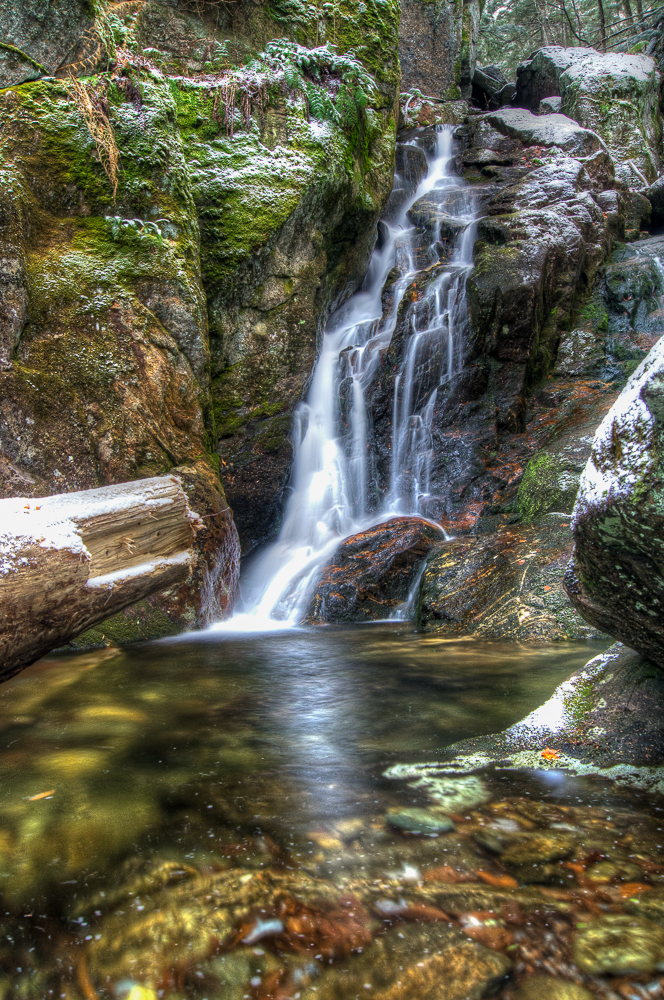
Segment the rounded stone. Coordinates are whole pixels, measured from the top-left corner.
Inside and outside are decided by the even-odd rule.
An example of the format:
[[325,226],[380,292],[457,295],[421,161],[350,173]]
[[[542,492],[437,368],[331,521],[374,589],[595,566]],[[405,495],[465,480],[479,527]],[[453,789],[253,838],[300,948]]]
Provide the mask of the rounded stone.
[[585,925],[580,925],[573,947],[574,960],[581,971],[593,975],[611,974],[620,976],[629,974],[650,973],[664,969],[664,929],[656,923],[639,917],[612,914],[597,919]]
[[581,985],[565,980],[555,978],[548,975],[533,975],[526,978],[520,985],[514,996],[513,1000],[593,1000],[593,994]]
[[424,809],[410,808],[388,811],[386,818],[390,825],[405,832],[424,834],[432,834],[448,832],[454,829],[454,822],[446,816],[438,813],[430,812]]

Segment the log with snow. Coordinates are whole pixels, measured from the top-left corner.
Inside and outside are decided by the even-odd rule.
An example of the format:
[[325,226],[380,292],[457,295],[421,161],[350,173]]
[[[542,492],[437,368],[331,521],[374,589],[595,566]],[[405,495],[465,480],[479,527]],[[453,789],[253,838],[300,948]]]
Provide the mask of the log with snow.
[[16,498],[0,500],[0,680],[5,680],[49,651],[133,603],[187,578],[193,560],[192,544],[204,522],[190,509],[179,477],[170,475],[89,490],[40,498]]

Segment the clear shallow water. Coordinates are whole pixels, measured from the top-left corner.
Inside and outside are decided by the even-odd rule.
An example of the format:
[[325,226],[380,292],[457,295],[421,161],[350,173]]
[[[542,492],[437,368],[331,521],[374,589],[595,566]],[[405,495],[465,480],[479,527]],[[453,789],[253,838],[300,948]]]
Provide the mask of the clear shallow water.
[[[492,865],[465,833],[436,837],[418,837],[396,831],[385,818],[390,811],[431,806],[424,793],[382,776],[394,764],[434,760],[451,741],[504,728],[543,702],[559,682],[600,650],[597,644],[580,643],[533,648],[512,644],[443,640],[414,633],[406,623],[348,629],[293,630],[254,636],[188,637],[126,649],[47,658],[0,688],[0,883],[5,904],[5,944],[0,950],[6,997],[122,998],[195,997],[270,1000],[262,985],[268,973],[293,978],[303,954],[318,964],[349,957],[316,943],[299,948],[278,937],[261,937],[259,920],[282,920],[277,907],[348,890],[350,878],[367,908],[365,880],[392,879],[386,898],[397,906],[415,873],[453,855],[469,869]],[[648,811],[657,805],[585,780],[505,773],[487,779],[489,809],[512,797],[576,806]],[[268,877],[292,880],[259,900],[236,896]],[[241,963],[236,994],[223,986],[219,955]],[[241,941],[258,928],[262,968],[248,975],[248,946]]]

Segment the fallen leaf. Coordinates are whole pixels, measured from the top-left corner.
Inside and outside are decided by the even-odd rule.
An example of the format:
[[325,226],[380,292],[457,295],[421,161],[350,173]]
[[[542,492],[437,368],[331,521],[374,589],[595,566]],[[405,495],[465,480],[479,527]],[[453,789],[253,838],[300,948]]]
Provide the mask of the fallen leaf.
[[641,883],[625,883],[617,887],[621,898],[628,898],[633,895],[646,891],[650,891],[653,886]]
[[560,755],[559,751],[551,748],[545,748],[541,753],[542,757],[547,760],[551,760],[558,759]]
[[475,874],[484,882],[489,885],[496,887],[509,888],[518,887],[518,881],[509,875],[497,875],[480,870]]
[[36,801],[45,798],[54,794],[56,789],[45,791],[46,792],[39,793],[31,797],[29,797],[28,801]]

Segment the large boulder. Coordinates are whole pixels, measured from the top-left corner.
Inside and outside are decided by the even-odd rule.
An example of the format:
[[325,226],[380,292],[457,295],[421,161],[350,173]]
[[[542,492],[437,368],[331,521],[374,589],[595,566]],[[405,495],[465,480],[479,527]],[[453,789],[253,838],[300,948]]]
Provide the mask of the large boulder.
[[664,668],[664,342],[663,337],[656,344],[632,376],[597,431],[588,463],[582,477],[574,512],[573,531],[576,546],[565,577],[565,587],[572,602],[587,621],[619,639]]
[[516,104],[538,112],[541,99],[556,95],[561,97],[561,111],[584,127],[599,133],[620,166],[621,179],[630,186],[643,187],[656,179],[660,162],[661,122],[659,111],[660,76],[654,60],[648,56],[613,52],[604,54],[589,48],[566,48],[548,45],[518,67]]
[[522,108],[500,109],[488,116],[488,120],[493,127],[503,134],[521,141],[528,146],[558,147],[573,156],[587,157],[597,152],[605,146],[597,133],[580,126],[575,121],[563,114],[551,114],[537,116]]
[[396,517],[345,539],[339,546],[332,559],[323,571],[307,613],[307,620],[316,623],[334,623],[378,620],[388,618],[408,597],[422,563],[432,548],[445,538],[443,531],[435,525],[419,517]]

